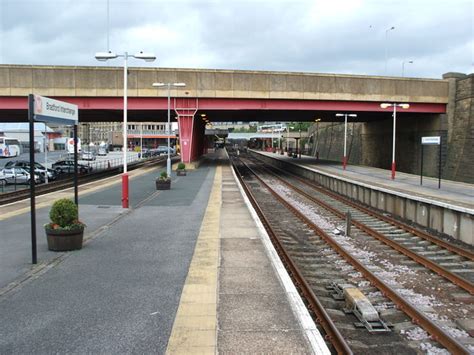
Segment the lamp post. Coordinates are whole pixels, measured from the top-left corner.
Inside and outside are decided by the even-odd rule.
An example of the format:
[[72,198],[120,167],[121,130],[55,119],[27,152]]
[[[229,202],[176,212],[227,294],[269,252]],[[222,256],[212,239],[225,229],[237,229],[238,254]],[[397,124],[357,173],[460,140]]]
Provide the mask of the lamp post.
[[292,126],[287,125],[287,143],[286,141],[287,145],[286,143],[287,147],[287,154],[289,151],[289,133],[290,129],[294,129],[294,127]]
[[387,53],[388,49],[387,50],[388,36],[388,32],[395,29],[394,25],[386,30],[385,31],[385,75],[387,75],[387,65],[388,57]]
[[301,122],[299,122],[299,146],[297,151],[299,154],[298,153],[299,159],[301,159],[301,148],[302,144],[301,135]]
[[357,114],[351,114],[343,113],[345,114],[339,113],[335,115],[337,116],[335,117],[344,117],[344,142],[343,169],[346,170],[347,160],[347,117],[357,117]]
[[159,82],[157,83],[153,83],[152,86],[158,88],[167,86],[168,90],[168,96],[167,123],[167,133],[168,137],[167,142],[168,147],[167,164],[167,174],[169,178],[171,175],[171,169],[170,148],[170,133],[171,135],[170,128],[170,90],[172,86],[175,87],[184,87],[187,85],[184,83],[163,83]]
[[140,158],[143,159],[143,124],[144,123],[140,122]]
[[321,118],[317,118],[316,120],[315,118],[316,126],[316,139],[315,150],[316,158],[319,159],[319,123],[321,120]]
[[396,107],[400,107],[404,109],[407,109],[411,106],[407,103],[398,104],[396,103],[383,103],[379,106],[384,109],[385,109],[389,107],[393,107],[393,135],[392,150],[392,154],[391,175],[391,179],[394,180],[395,178],[395,171],[396,167],[395,158],[395,150],[396,144],[395,146],[396,130]]
[[[405,61],[402,61],[402,77],[404,77],[404,69]],[[413,60],[411,60],[406,63],[413,64]]]
[[96,53],[95,58],[100,61],[106,61],[110,59],[114,59],[120,57],[124,57],[124,98],[123,121],[123,163],[122,186],[122,208],[129,208],[128,186],[127,159],[127,150],[128,146],[127,141],[127,94],[128,58],[131,57],[144,60],[148,62],[154,61],[156,58],[153,54],[149,53],[140,52],[134,55],[127,54],[129,53],[124,51],[124,54],[117,54],[113,52],[109,51],[110,52],[102,52]]

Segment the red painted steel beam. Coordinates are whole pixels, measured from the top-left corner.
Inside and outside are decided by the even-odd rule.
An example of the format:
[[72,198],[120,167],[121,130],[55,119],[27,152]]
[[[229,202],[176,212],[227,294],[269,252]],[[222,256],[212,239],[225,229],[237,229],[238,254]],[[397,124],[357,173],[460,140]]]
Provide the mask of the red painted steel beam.
[[[244,99],[222,98],[203,98],[199,99],[199,110],[217,111],[222,110],[278,110],[311,111],[341,111],[364,112],[387,112],[380,107],[380,102],[323,100],[292,100],[270,99]],[[55,99],[61,100],[78,105],[80,110],[121,110],[123,107],[123,98],[119,97],[55,97]],[[128,110],[167,110],[167,98],[160,98],[128,97]],[[441,103],[410,103],[410,108],[403,111],[414,113],[446,113],[446,104]],[[27,110],[27,97],[0,97],[0,110]]]

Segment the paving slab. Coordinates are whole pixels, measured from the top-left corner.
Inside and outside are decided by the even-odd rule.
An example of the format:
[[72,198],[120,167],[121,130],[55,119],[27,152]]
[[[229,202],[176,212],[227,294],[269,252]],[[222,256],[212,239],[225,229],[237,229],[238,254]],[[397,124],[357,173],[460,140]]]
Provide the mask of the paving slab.
[[[46,272],[0,297],[0,313],[2,317],[0,324],[0,353],[16,354],[43,353],[164,353],[169,337],[200,227],[204,212],[203,208],[207,203],[214,170],[211,166],[195,172],[201,177],[193,181],[175,181],[176,199],[161,193],[154,195],[138,208],[133,209],[88,243],[80,251],[68,253],[68,257],[57,264],[52,265]],[[110,213],[113,209],[100,209],[101,213]],[[207,309],[202,309],[201,313],[214,314]],[[98,214],[96,209],[91,207],[90,214]],[[150,191],[149,187],[141,185],[144,191]],[[92,198],[100,200],[99,192]],[[87,208],[81,206],[81,212],[86,213]],[[146,192],[138,192],[142,196],[147,196]],[[187,218],[183,224],[183,214]],[[194,171],[186,177],[194,175]]]

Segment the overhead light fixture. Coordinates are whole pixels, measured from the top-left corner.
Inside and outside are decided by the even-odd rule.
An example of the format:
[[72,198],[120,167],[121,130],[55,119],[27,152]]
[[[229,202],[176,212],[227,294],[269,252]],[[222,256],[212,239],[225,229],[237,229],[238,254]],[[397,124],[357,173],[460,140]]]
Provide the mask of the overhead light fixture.
[[108,52],[99,52],[95,54],[95,58],[100,61],[106,61],[110,59],[114,59],[118,57],[118,55],[117,54],[110,51]]

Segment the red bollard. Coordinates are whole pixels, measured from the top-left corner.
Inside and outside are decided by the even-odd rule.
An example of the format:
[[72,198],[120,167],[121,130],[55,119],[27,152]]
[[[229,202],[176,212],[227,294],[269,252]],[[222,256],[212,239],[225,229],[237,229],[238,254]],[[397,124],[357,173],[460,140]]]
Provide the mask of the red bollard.
[[122,174],[122,207],[125,208],[129,208],[129,186],[128,175],[129,174],[126,173]]

